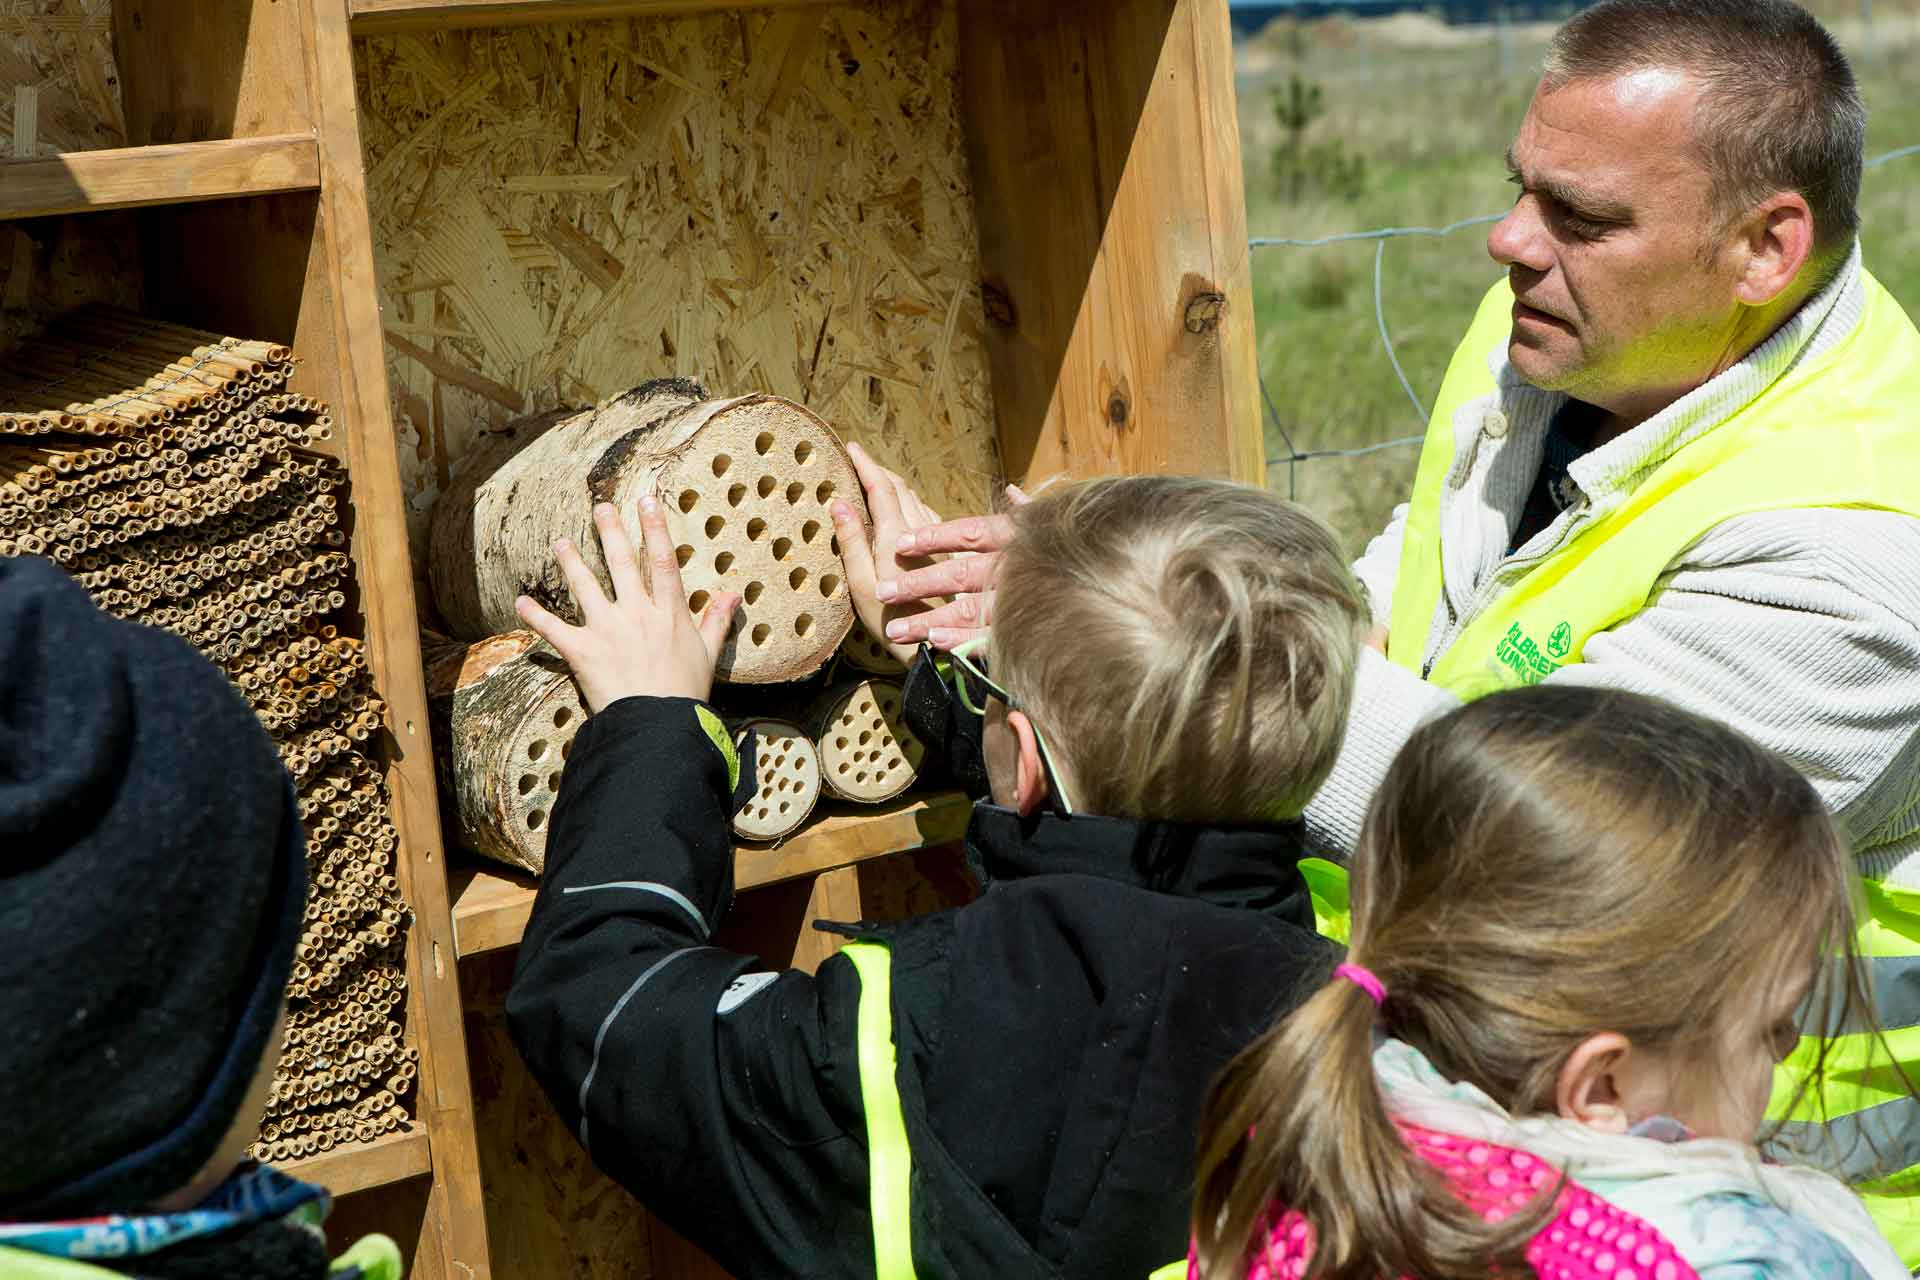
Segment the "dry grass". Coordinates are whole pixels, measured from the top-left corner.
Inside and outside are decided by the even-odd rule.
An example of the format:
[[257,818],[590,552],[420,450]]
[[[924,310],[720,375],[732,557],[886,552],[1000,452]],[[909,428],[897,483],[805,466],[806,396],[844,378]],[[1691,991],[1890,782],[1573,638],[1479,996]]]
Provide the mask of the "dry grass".
[[[1253,234],[1301,238],[1393,225],[1433,226],[1505,209],[1512,199],[1501,157],[1525,109],[1550,25],[1515,26],[1503,42],[1494,28],[1450,28],[1415,14],[1380,20],[1331,19],[1297,26],[1280,23],[1239,50],[1239,92],[1250,228]],[[1376,329],[1373,302],[1373,243],[1254,250],[1255,298],[1261,365],[1280,423],[1268,422],[1268,457],[1281,460],[1288,451],[1364,446],[1419,432],[1425,426],[1397,383]],[[1386,246],[1382,296],[1397,355],[1421,400],[1429,403],[1474,304],[1499,272],[1485,254],[1485,226],[1440,239],[1397,239]],[[1858,0],[1811,0],[1852,54],[1870,107],[1869,156],[1920,141],[1920,0],[1874,0],[1874,40],[1868,45]],[[1404,448],[1360,458],[1271,464],[1268,482],[1325,515],[1355,552],[1379,529],[1410,486],[1418,449]],[[1271,105],[1272,91],[1295,72],[1324,86],[1327,114],[1307,129],[1307,141],[1336,142],[1367,161],[1367,187],[1356,200],[1310,195],[1296,205],[1281,200],[1269,166],[1281,132]],[[1865,254],[1871,270],[1913,311],[1920,312],[1920,154],[1868,173],[1862,199]]]

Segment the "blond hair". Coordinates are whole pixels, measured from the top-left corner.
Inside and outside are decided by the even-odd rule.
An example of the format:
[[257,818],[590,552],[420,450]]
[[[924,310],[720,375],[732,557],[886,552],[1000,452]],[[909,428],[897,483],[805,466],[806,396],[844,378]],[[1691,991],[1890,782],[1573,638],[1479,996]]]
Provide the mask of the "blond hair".
[[1204,1111],[1193,1228],[1208,1277],[1241,1276],[1251,1236],[1274,1200],[1305,1214],[1317,1232],[1313,1275],[1348,1280],[1411,1274],[1434,1280],[1531,1273],[1520,1252],[1553,1200],[1498,1226],[1481,1222],[1404,1145],[1374,1083],[1371,1060],[1376,1028],[1419,1049],[1446,1078],[1475,1085],[1516,1116],[1552,1110],[1559,1071],[1579,1042],[1605,1029],[1641,1048],[1707,1064],[1751,1005],[1810,977],[1817,984],[1807,1006],[1819,1028],[1872,1025],[1854,944],[1850,851],[1811,785],[1781,760],[1730,728],[1645,696],[1574,687],[1496,693],[1421,728],[1396,759],[1369,812],[1354,859],[1351,962],[1370,968],[1388,993],[1380,1009],[1351,981],[1333,980],[1224,1070]]
[[1217,823],[1255,823],[1296,816],[1330,769],[1342,739],[1365,605],[1330,529],[1305,510],[1247,486],[1190,477],[1132,476],[1081,482],[1045,494],[1015,512],[1016,535],[999,568],[990,658],[993,671],[1035,721],[1073,780],[1077,807],[1106,816]]

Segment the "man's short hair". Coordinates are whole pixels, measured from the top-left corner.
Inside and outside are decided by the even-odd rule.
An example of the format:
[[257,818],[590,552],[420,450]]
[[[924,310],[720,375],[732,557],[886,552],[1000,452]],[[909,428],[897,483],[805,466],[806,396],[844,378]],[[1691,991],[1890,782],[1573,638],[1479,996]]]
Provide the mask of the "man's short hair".
[[1543,66],[1543,86],[1550,91],[1570,81],[1605,78],[1651,68],[1682,68],[1699,78],[1703,88],[1694,121],[1695,137],[1713,185],[1714,201],[1726,227],[1760,201],[1780,191],[1798,191],[1813,211],[1815,240],[1811,258],[1823,280],[1838,270],[1858,230],[1857,203],[1863,164],[1865,112],[1846,54],[1815,18],[1791,0],[1602,0],[1562,25],[1550,45]]

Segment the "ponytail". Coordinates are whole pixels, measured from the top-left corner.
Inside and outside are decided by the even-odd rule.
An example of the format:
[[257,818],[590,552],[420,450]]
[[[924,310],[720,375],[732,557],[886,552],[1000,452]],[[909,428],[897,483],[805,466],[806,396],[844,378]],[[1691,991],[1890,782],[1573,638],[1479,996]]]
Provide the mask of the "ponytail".
[[1376,1011],[1369,993],[1352,981],[1335,979],[1233,1061],[1216,1081],[1203,1113],[1192,1228],[1202,1276],[1209,1280],[1237,1280],[1245,1275],[1251,1249],[1273,1224],[1268,1215],[1274,1202],[1300,1212],[1315,1234],[1311,1276],[1335,1280],[1380,1280],[1382,1276],[1417,1275],[1426,1280],[1480,1280],[1508,1269],[1527,1275],[1523,1252],[1543,1214],[1527,1213],[1494,1226],[1481,1221],[1403,1140],[1377,1088],[1371,1063]]

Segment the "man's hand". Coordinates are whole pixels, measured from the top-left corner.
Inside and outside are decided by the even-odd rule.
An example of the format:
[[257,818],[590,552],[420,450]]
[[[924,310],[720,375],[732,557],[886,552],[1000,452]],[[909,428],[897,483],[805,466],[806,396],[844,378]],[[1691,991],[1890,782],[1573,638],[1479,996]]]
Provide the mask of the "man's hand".
[[[1010,515],[971,516],[942,523],[930,523],[906,531],[896,542],[896,554],[903,558],[953,553],[953,558],[880,580],[875,586],[879,600],[898,606],[950,596],[951,600],[919,612],[905,613],[889,622],[885,638],[892,644],[915,644],[922,640],[947,651],[985,634],[991,623],[999,554],[1014,537],[1014,525]],[[1009,485],[1005,491],[1012,506],[1024,505],[1030,499],[1018,486]]]
[[913,602],[904,607],[884,605],[875,592],[877,581],[897,579],[904,565],[893,549],[918,525],[937,525],[940,517],[912,490],[903,477],[879,465],[859,444],[849,442],[848,450],[865,492],[867,507],[873,521],[871,536],[850,504],[840,500],[832,504],[831,513],[846,569],[850,598],[862,623],[903,665],[912,663],[916,644],[892,641],[887,632],[904,617],[920,612],[924,606]]
[[674,546],[656,499],[647,496],[640,502],[640,521],[648,554],[648,575],[644,582],[630,541],[612,504],[602,503],[594,508],[594,520],[617,599],[609,601],[570,540],[556,542],[554,552],[585,624],[570,626],[524,594],[515,601],[519,617],[567,660],[591,713],[628,696],[708,698],[717,660],[741,597],[731,592],[714,596],[697,621],[688,609]]

